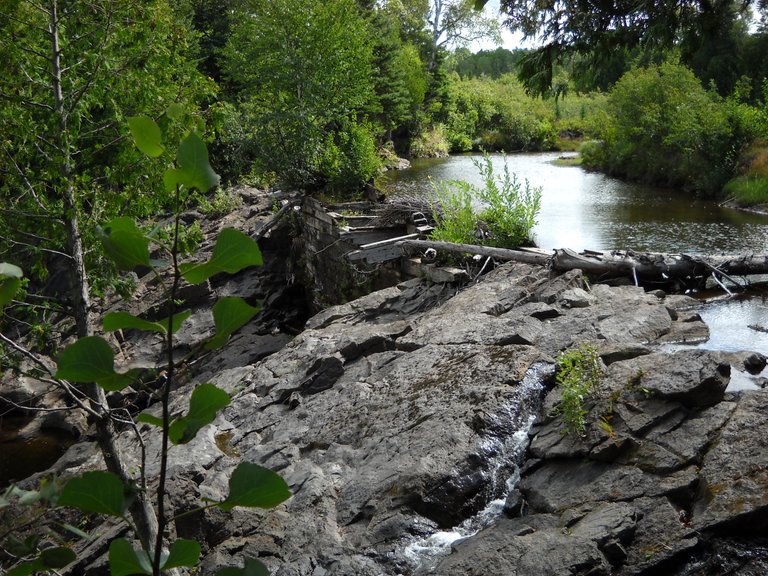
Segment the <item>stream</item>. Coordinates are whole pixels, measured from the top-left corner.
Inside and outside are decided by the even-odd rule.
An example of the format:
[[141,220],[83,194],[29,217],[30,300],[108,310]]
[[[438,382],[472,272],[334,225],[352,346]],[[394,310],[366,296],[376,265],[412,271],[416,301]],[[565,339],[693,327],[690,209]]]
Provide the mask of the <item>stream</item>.
[[[533,234],[537,246],[547,249],[561,248],[603,250],[613,249],[694,254],[733,254],[764,253],[768,244],[768,217],[723,207],[712,201],[700,200],[682,191],[660,189],[623,181],[601,174],[587,172],[579,167],[555,165],[560,153],[513,154],[506,157],[509,169],[522,182],[542,188],[541,209]],[[768,355],[768,334],[754,327],[768,327],[768,293],[751,291],[737,297],[695,295],[702,301],[697,311],[710,328],[710,339],[694,347],[727,352],[750,350]],[[383,187],[389,194],[401,192],[411,195],[431,195],[434,181],[462,179],[478,186],[482,184],[473,162],[483,158],[477,155],[463,155],[448,158],[414,161],[411,169],[386,174]],[[485,510],[456,527],[406,544],[400,553],[412,567],[418,567],[419,573],[431,572],[432,568],[457,540],[471,536],[502,514],[504,499],[492,501]],[[522,458],[528,443],[527,433],[536,413],[531,413],[530,417],[508,441],[502,454],[506,458]],[[756,377],[732,370],[732,390],[757,388]],[[525,388],[535,390],[542,377],[536,370],[526,375]],[[494,171],[501,175],[504,159],[501,155],[492,155]],[[516,485],[518,474],[513,474],[506,482],[508,492]],[[672,345],[668,349],[678,349],[684,346]]]

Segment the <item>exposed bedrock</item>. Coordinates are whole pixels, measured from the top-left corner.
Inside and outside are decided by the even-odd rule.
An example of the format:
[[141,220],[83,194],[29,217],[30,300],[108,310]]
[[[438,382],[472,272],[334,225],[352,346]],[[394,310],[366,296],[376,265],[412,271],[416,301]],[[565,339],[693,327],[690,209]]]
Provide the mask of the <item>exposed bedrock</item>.
[[[402,552],[414,539],[453,527],[505,494],[505,480],[522,464],[520,485],[507,497],[506,513],[475,535],[455,543],[431,573],[443,575],[672,574],[691,560],[703,545],[752,526],[766,527],[768,516],[768,391],[726,393],[731,366],[714,354],[698,350],[663,352],[659,343],[705,337],[707,327],[688,310],[693,301],[629,287],[590,286],[578,271],[557,275],[541,267],[507,263],[465,289],[414,280],[326,310],[310,319],[305,330],[279,351],[252,364],[244,340],[208,359],[206,379],[232,392],[233,402],[191,445],[171,449],[172,499],[177,513],[191,509],[197,497],[220,498],[226,493],[229,473],[244,459],[278,470],[291,486],[293,497],[274,511],[199,512],[176,523],[177,533],[201,540],[206,554],[201,573],[213,573],[213,566],[238,565],[244,556],[259,556],[275,574],[286,576],[420,574],[428,570]],[[558,352],[588,342],[596,346],[607,368],[596,396],[589,401],[585,436],[564,435],[552,373]],[[539,412],[524,464],[511,440]],[[95,459],[69,461],[87,468]]]

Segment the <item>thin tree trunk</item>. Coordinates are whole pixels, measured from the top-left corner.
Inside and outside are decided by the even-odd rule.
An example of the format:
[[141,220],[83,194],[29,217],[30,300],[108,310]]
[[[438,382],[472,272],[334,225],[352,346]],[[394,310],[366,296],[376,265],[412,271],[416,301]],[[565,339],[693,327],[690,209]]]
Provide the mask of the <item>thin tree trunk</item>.
[[[71,259],[71,265],[73,285],[71,295],[77,334],[80,338],[90,336],[94,333],[88,281],[76,199],[74,171],[70,138],[68,128],[68,117],[63,96],[61,52],[59,40],[59,17],[57,0],[50,0],[50,33],[52,50],[51,61],[55,111],[59,122],[59,136],[58,145],[62,154],[61,171],[64,189],[63,201],[67,240],[67,253]],[[96,420],[97,440],[108,470],[118,476],[125,485],[134,483],[121,450],[117,443],[117,431],[107,411],[108,406],[104,390],[96,384],[88,384],[87,391],[95,410],[101,416]],[[156,515],[146,491],[140,490],[129,509],[140,541],[146,550],[153,551],[157,537],[158,527]]]

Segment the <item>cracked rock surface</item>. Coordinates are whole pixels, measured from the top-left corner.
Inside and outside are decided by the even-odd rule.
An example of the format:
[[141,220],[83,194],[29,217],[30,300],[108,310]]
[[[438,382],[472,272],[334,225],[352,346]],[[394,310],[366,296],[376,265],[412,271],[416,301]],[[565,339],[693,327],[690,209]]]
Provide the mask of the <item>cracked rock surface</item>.
[[[254,360],[245,337],[206,360],[199,381],[209,381],[231,392],[232,404],[188,446],[171,449],[171,498],[177,514],[192,509],[198,497],[223,498],[230,472],[244,459],[277,470],[289,484],[294,496],[275,510],[203,511],[177,521],[175,532],[203,543],[203,575],[218,566],[241,565],[243,555],[258,557],[278,576],[371,575],[414,575],[693,574],[700,554],[729,549],[723,539],[768,523],[768,390],[727,393],[730,365],[715,354],[697,350],[666,353],[658,345],[692,329],[706,334],[706,325],[684,310],[692,302],[630,287],[589,286],[578,270],[560,275],[536,266],[507,263],[464,289],[414,280],[326,310],[310,319],[305,330],[273,354]],[[559,392],[552,384],[554,359],[560,351],[588,342],[596,346],[606,367],[597,395],[587,402],[589,424],[583,437],[566,435],[558,412]],[[458,542],[433,566],[407,556],[403,549],[414,540],[456,526],[496,499],[507,496],[506,513],[474,535]],[[538,412],[524,462],[517,461],[509,440]],[[506,496],[505,479],[518,471],[522,477],[516,489]],[[92,466],[80,456],[71,468]]]

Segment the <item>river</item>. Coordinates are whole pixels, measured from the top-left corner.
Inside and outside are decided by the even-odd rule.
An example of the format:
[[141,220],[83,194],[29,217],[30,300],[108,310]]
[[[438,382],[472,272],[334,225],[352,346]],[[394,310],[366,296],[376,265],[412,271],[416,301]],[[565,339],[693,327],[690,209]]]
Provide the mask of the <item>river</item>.
[[[700,200],[682,191],[662,189],[622,181],[602,174],[588,172],[579,167],[555,165],[560,153],[511,154],[505,158],[512,173],[542,190],[541,209],[533,237],[539,247],[603,250],[618,249],[699,254],[731,254],[764,253],[768,244],[768,217],[723,207],[712,201]],[[700,347],[726,351],[755,350],[768,355],[768,334],[756,331],[748,326],[768,326],[768,305],[765,294],[754,294],[741,298],[717,298],[704,301],[699,312],[710,327],[713,336]],[[389,193],[401,191],[413,194],[432,194],[432,181],[462,179],[480,185],[479,174],[472,161],[483,157],[476,155],[461,155],[443,159],[415,160],[411,169],[387,174],[382,185]],[[501,173],[504,157],[493,154],[492,159],[496,173]]]
[[[760,215],[722,207],[711,201],[697,200],[689,193],[624,182],[602,174],[588,172],[579,167],[554,165],[560,153],[512,154],[506,157],[510,171],[531,185],[542,189],[542,206],[534,233],[536,244],[543,248],[561,248],[602,250],[617,249],[704,254],[764,252],[768,237],[768,219]],[[461,155],[443,159],[415,160],[410,170],[388,172],[383,183],[385,190],[427,194],[432,192],[432,181],[461,179],[480,185],[480,178],[472,162],[483,157],[476,155]],[[495,172],[500,174],[504,159],[501,155],[492,155]]]

